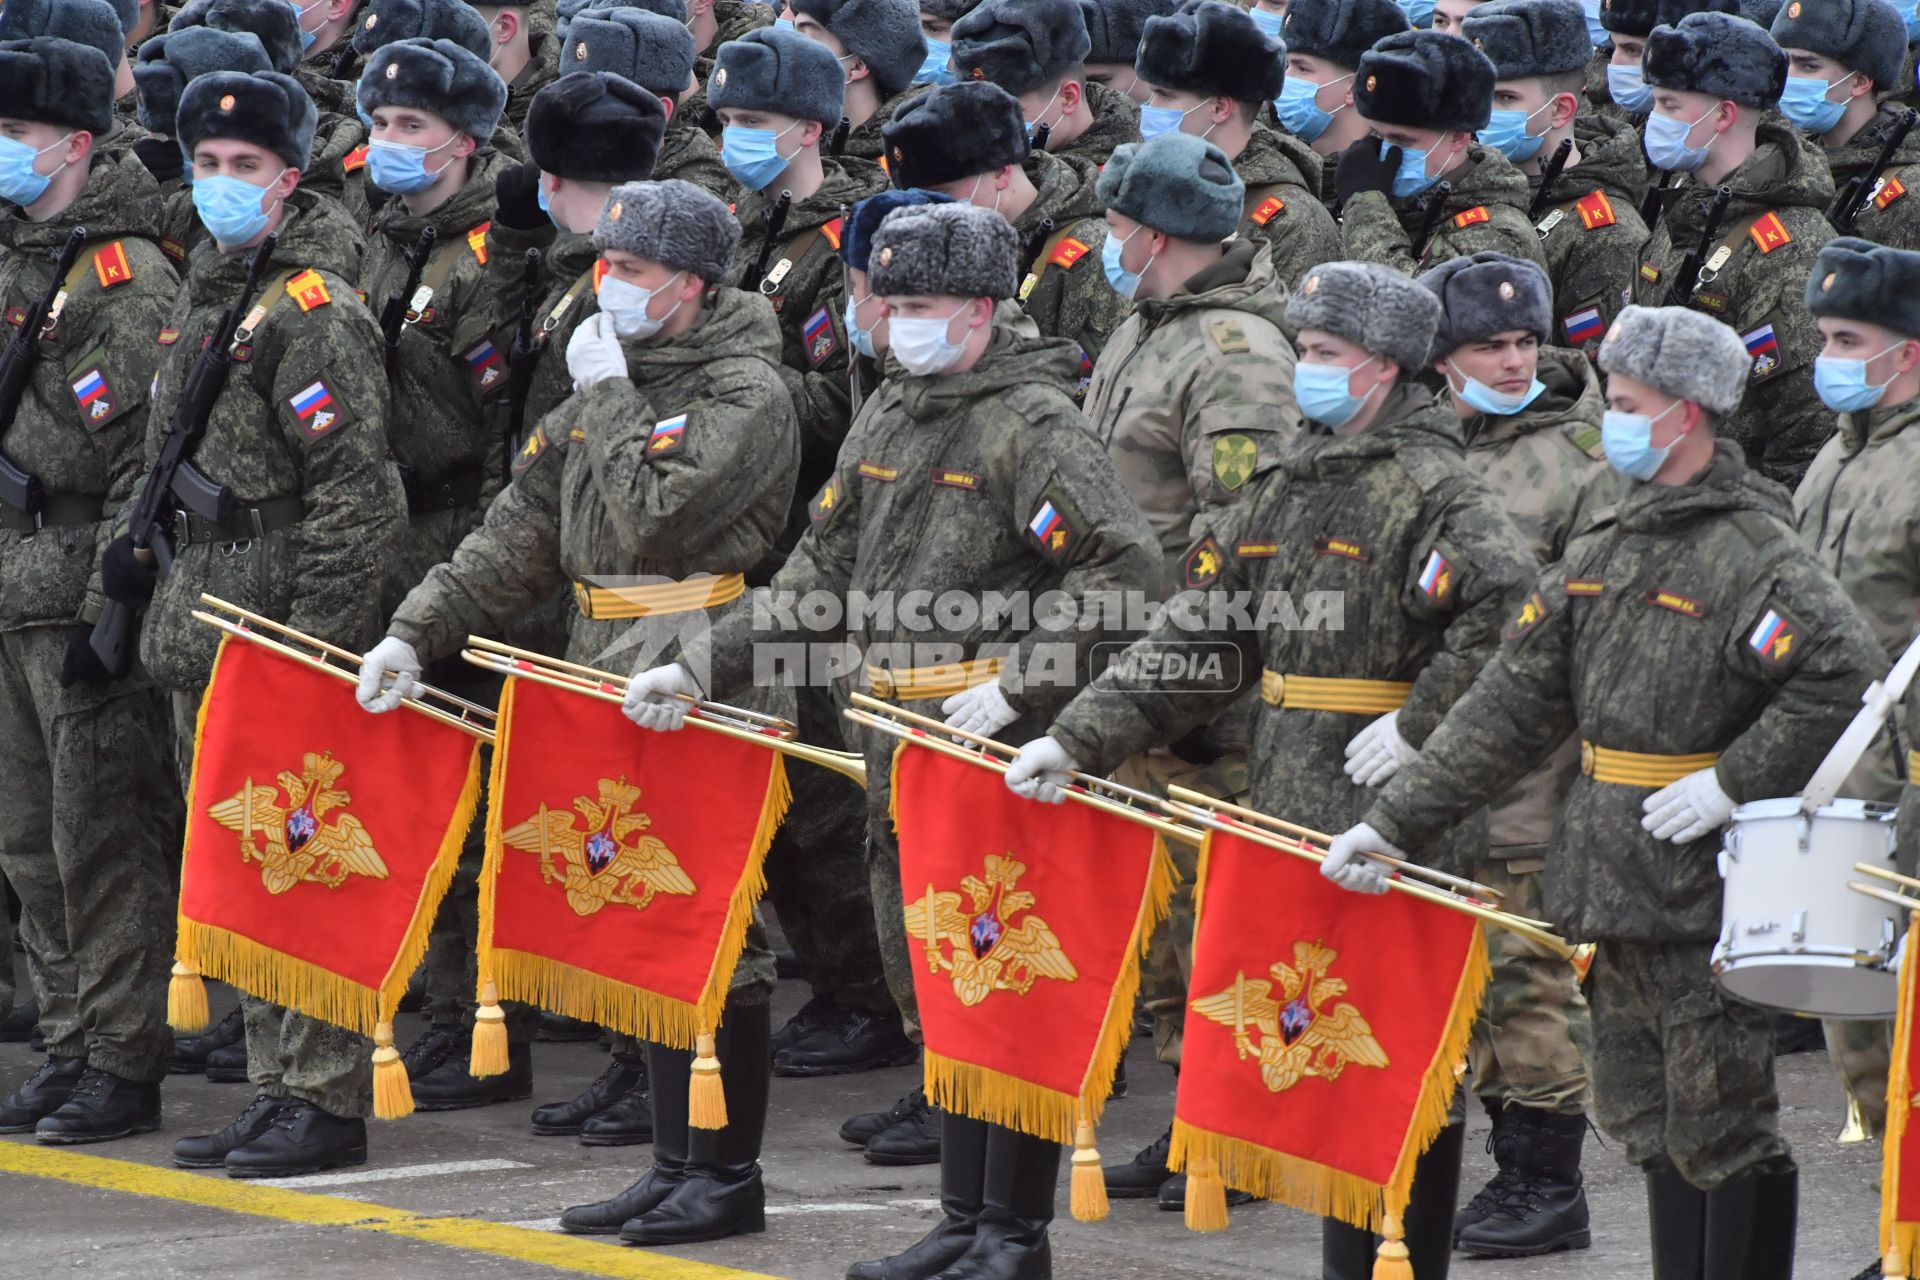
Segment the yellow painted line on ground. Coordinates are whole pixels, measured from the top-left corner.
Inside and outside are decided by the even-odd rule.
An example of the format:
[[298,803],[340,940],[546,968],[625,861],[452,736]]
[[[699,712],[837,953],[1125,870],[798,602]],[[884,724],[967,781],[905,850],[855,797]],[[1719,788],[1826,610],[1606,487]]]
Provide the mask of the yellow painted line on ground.
[[643,1280],[777,1280],[761,1274],[636,1249],[615,1244],[467,1218],[422,1215],[390,1207],[279,1188],[267,1183],[241,1181],[16,1142],[0,1142],[0,1172],[49,1179],[87,1187],[306,1225],[361,1230],[588,1275]]

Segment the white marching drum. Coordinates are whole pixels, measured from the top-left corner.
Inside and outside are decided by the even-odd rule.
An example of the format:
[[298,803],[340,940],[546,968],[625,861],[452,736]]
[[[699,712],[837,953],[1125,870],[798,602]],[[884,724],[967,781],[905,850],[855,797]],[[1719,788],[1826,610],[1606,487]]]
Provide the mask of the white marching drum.
[[1841,798],[1807,815],[1798,796],[1750,802],[1734,810],[1719,863],[1724,882],[1722,929],[1711,963],[1719,983],[1733,996],[1758,1005],[1808,1015],[1844,1018],[1893,1017],[1897,1000],[1897,977],[1888,967],[1904,923],[1900,909],[1848,889],[1856,862],[1893,869],[1894,807]]

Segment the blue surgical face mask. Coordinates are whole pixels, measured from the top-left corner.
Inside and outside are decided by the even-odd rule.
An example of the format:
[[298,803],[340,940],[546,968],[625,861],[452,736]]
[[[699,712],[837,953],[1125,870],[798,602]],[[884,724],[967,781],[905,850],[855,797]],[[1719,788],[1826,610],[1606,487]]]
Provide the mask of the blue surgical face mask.
[[355,114],[371,134],[376,125],[373,116],[360,105],[356,99],[354,107]]
[[[1281,93],[1274,103],[1277,117],[1284,128],[1303,141],[1310,143],[1319,137],[1332,122],[1335,113],[1318,106],[1317,97],[1322,88],[1353,78],[1350,73],[1323,85],[1290,76],[1284,81]],[[1347,104],[1343,104],[1335,110],[1345,110]]]
[[920,68],[913,78],[913,83],[941,85],[953,83],[957,78],[949,65],[951,58],[951,44],[947,42],[925,39],[927,53]]
[[1831,82],[1815,77],[1788,76],[1777,109],[1793,124],[1813,135],[1822,135],[1832,130],[1839,122],[1846,105],[1843,101],[1832,101],[1827,96],[1835,86],[1854,78],[1859,73],[1851,73],[1837,81]]
[[54,175],[42,175],[33,168],[37,158],[46,152],[63,145],[71,138],[70,134],[37,151],[27,144],[8,138],[0,138],[0,198],[23,207],[33,204],[45,193]]
[[229,175],[214,175],[196,178],[191,186],[193,204],[203,224],[216,241],[223,245],[244,245],[260,235],[268,226],[270,215],[261,205],[265,190],[287,171],[283,169],[265,184],[257,185]]
[[676,312],[684,299],[677,300],[664,316],[654,318],[647,313],[652,300],[685,274],[679,273],[657,289],[648,289],[623,280],[610,273],[601,278],[598,290],[598,304],[601,311],[610,317],[616,334],[621,338],[643,341],[653,337]]
[[1872,356],[1862,359],[1822,356],[1816,357],[1814,375],[1815,390],[1824,404],[1836,412],[1848,413],[1868,409],[1878,404],[1893,379],[1877,384],[1867,382],[1866,364],[1904,344],[1897,342]]
[[314,0],[314,3],[304,6],[299,5],[296,0],[288,0],[296,13],[296,24],[299,29],[303,54],[317,42],[317,33],[307,31],[304,27],[304,18],[307,13],[325,3],[327,0]]
[[1476,133],[1478,142],[1500,151],[1509,160],[1515,163],[1522,163],[1533,158],[1541,149],[1545,134],[1528,134],[1527,129],[1531,119],[1551,106],[1550,102],[1531,114],[1515,109],[1494,108],[1491,112],[1488,126]]
[[1602,0],[1581,0],[1583,14],[1590,42],[1596,49],[1611,44],[1612,34],[1600,21]]
[[1282,30],[1284,22],[1284,15],[1254,6],[1247,11],[1257,28],[1268,37],[1282,41]]
[[849,295],[844,302],[843,326],[857,353],[870,359],[878,359],[878,354],[872,338],[878,322],[872,328],[861,328],[857,321],[857,308],[871,298],[871,294],[858,299]]
[[1353,396],[1349,390],[1351,374],[1378,357],[1369,357],[1367,361],[1351,368],[1301,360],[1296,365],[1292,386],[1296,400],[1304,416],[1314,422],[1336,429],[1350,421],[1365,402],[1366,396]]
[[1704,161],[1717,134],[1704,145],[1697,147],[1689,146],[1685,141],[1693,127],[1717,110],[1717,104],[1692,121],[1684,121],[1656,112],[1649,116],[1643,132],[1645,152],[1651,164],[1662,170],[1688,172],[1698,169]]
[[547,188],[544,175],[536,182],[536,198],[539,208],[547,215],[554,226],[562,231],[566,230],[554,216],[550,206],[550,197]]
[[789,32],[794,32],[796,28],[794,21],[784,18],[776,18],[773,25],[777,29]]
[[1143,228],[1137,226],[1134,231],[1123,237],[1116,238],[1110,233],[1103,244],[1102,259],[1105,275],[1111,287],[1123,298],[1132,300],[1140,287],[1144,265],[1141,271],[1126,270],[1121,263],[1124,245]]
[[1479,413],[1494,416],[1511,416],[1525,410],[1545,389],[1544,384],[1535,377],[1526,391],[1517,395],[1505,394],[1467,374],[1449,361],[1447,366],[1463,380],[1464,385],[1457,386],[1448,378],[1449,389],[1465,404]]
[[[1419,195],[1434,185],[1438,180],[1438,175],[1429,176],[1426,171],[1427,161],[1431,154],[1446,139],[1444,134],[1433,146],[1422,152],[1415,152],[1402,147],[1399,168],[1392,181],[1392,193],[1395,198],[1404,199]],[[1386,151],[1393,145],[1382,140],[1379,145],[1381,158],[1385,157]]]
[[392,194],[403,195],[421,191],[432,185],[445,170],[446,165],[428,172],[425,161],[427,156],[452,145],[460,135],[456,134],[439,146],[430,149],[377,139],[370,143],[367,158],[369,180],[379,189]]
[[[1163,134],[1178,132],[1185,118],[1193,112],[1210,105],[1212,100],[1207,99],[1184,111],[1175,108],[1143,105],[1141,109],[1140,130],[1142,141],[1148,141]],[[1199,136],[1203,138],[1212,132],[1214,126],[1210,126]]]
[[1418,29],[1424,29],[1430,26],[1435,5],[1434,0],[1398,0],[1399,5],[1405,14],[1411,26]]
[[791,159],[778,153],[778,140],[800,125],[800,120],[778,132],[768,129],[728,125],[722,131],[722,159],[725,166],[736,179],[753,191],[764,190],[788,165]]
[[1652,424],[1683,405],[1686,401],[1677,401],[1661,414],[1652,416],[1606,410],[1603,415],[1602,432],[1603,449],[1610,464],[1629,477],[1642,481],[1650,480],[1664,463],[1674,445],[1655,447],[1651,441]]
[[1614,103],[1629,112],[1637,113],[1647,110],[1652,100],[1652,90],[1645,84],[1643,68],[1639,65],[1625,65],[1609,63],[1607,67],[1607,80],[1609,95]]

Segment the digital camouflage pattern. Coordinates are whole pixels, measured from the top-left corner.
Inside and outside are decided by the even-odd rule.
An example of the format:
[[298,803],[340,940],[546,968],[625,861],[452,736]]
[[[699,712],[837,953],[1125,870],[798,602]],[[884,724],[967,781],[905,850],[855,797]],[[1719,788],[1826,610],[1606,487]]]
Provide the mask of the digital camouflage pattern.
[[[1562,1115],[1585,1115],[1592,1098],[1588,1064],[1594,1055],[1591,1011],[1571,963],[1513,931],[1488,924],[1485,929],[1492,970],[1467,1056],[1476,1095],[1490,1103],[1517,1105]],[[1537,919],[1543,907],[1543,858],[1495,858],[1482,863],[1471,878],[1500,892],[1503,910]]]
[[1084,95],[1081,109],[1092,112],[1092,123],[1080,136],[1057,147],[1049,145],[1049,153],[1061,158],[1083,161],[1097,170],[1105,165],[1118,145],[1140,141],[1140,106],[1130,97],[1099,83],[1083,80]]
[[1283,291],[1292,290],[1312,266],[1341,257],[1340,228],[1319,198],[1321,173],[1318,155],[1292,135],[1262,126],[1254,127],[1246,147],[1232,162],[1246,189],[1246,211],[1237,232],[1240,239],[1266,245],[1272,254],[1275,273]]
[[[1037,191],[1037,197],[1012,225],[1021,243],[1022,260],[1033,259],[1020,286],[1020,303],[1045,337],[1070,339],[1084,356],[1075,389],[1082,390],[1110,335],[1132,307],[1106,281],[1100,258],[1108,228],[1094,188],[1099,172],[1081,160],[1065,160],[1046,153],[1032,153],[1021,165]],[[1052,233],[1041,236],[1042,223],[1051,218]]]
[[[1755,361],[1741,409],[1719,422],[1720,435],[1740,444],[1760,474],[1792,488],[1833,430],[1833,416],[1813,391],[1813,362],[1823,344],[1815,322],[1804,303],[1803,289],[1820,247],[1835,235],[1824,214],[1835,192],[1817,145],[1777,117],[1761,119],[1756,152],[1722,181],[1734,194],[1714,238],[1733,250],[1714,278],[1696,288],[1690,305],[1741,333]],[[1632,302],[1646,306],[1664,305],[1682,260],[1698,245],[1714,190],[1690,179],[1672,187],[1634,279]]]
[[697,87],[679,101],[675,115],[702,129],[717,141],[722,127],[717,115],[707,103],[707,86],[715,67],[715,56],[720,46],[758,29],[774,25],[778,12],[773,6],[754,0],[714,0],[711,11],[717,29],[712,44],[698,53],[695,59],[694,75]]
[[913,84],[892,97],[883,100],[869,119],[851,127],[840,154],[845,157],[864,160],[886,169],[884,130],[905,103],[930,91],[934,86],[930,84]]
[[722,163],[716,143],[692,124],[680,124],[677,114],[666,128],[651,178],[655,181],[677,179],[689,182],[709,192],[733,209],[745,193]]
[[1342,257],[1383,265],[1411,274],[1454,257],[1481,251],[1496,251],[1544,265],[1538,236],[1526,215],[1530,201],[1527,178],[1496,150],[1473,143],[1465,150],[1466,164],[1443,177],[1452,187],[1423,250],[1415,257],[1413,240],[1425,223],[1427,201],[1436,197],[1437,187],[1422,195],[1399,200],[1377,191],[1360,192],[1348,201],[1341,213]]
[[[1639,133],[1625,125],[1596,115],[1576,117],[1574,132],[1579,161],[1563,170],[1534,226],[1547,229],[1539,244],[1553,288],[1555,315],[1551,341],[1594,354],[1631,288],[1648,232],[1639,210],[1646,196],[1649,176]],[[1529,177],[1530,192],[1538,194],[1539,176]]]
[[555,80],[560,73],[561,40],[551,31],[535,31],[530,37],[530,60],[508,85],[508,95],[503,114],[503,121],[511,125],[517,133],[524,135],[527,117],[534,98],[540,90]]
[[[1862,205],[1852,233],[1895,249],[1920,250],[1920,175],[1920,127],[1908,133]],[[1869,124],[1840,147],[1824,150],[1836,191],[1845,187],[1850,179],[1864,176],[1873,168],[1904,108],[1889,100]],[[1911,67],[1913,57],[1910,51],[1908,84],[1912,84]]]

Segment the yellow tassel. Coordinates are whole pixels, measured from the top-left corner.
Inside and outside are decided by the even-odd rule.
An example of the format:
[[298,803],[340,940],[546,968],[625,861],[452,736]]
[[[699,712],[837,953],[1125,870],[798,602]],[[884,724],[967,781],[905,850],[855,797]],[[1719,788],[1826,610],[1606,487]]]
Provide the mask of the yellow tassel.
[[415,1108],[408,1075],[400,1056],[394,1047],[392,1023],[382,1022],[375,1029],[374,1039],[376,1047],[372,1056],[374,1084],[374,1114],[381,1119],[392,1120],[411,1115]]
[[170,1026],[176,1030],[191,1034],[203,1031],[211,1020],[206,989],[200,973],[194,966],[180,962],[174,962],[168,988],[167,1017]]
[[1389,1214],[1384,1216],[1382,1224],[1382,1242],[1378,1248],[1371,1280],[1415,1280],[1409,1252],[1404,1240],[1403,1228],[1399,1217]]
[[721,1065],[717,1058],[715,1036],[708,1032],[701,1032],[696,1038],[696,1056],[692,1066],[689,1101],[689,1124],[694,1128],[717,1130],[726,1127],[728,1119],[721,1075]]
[[1905,1280],[1908,1275],[1906,1260],[1898,1248],[1890,1248],[1886,1252],[1882,1265],[1883,1276],[1891,1280]]
[[1190,1162],[1185,1197],[1185,1222],[1188,1229],[1197,1232],[1217,1232],[1226,1230],[1229,1224],[1225,1184],[1214,1161],[1201,1156]]
[[1076,1127],[1071,1179],[1070,1205],[1072,1217],[1077,1221],[1089,1223],[1103,1221],[1109,1216],[1110,1207],[1100,1163],[1100,1156],[1095,1144],[1095,1128],[1082,1111],[1082,1119]]
[[502,1075],[509,1069],[507,1034],[504,1024],[505,1015],[499,1004],[497,985],[490,979],[483,984],[475,1017],[469,1071],[476,1078]]

